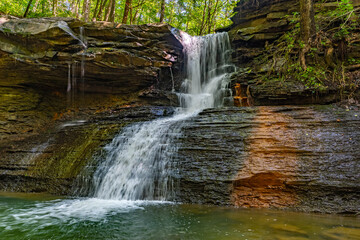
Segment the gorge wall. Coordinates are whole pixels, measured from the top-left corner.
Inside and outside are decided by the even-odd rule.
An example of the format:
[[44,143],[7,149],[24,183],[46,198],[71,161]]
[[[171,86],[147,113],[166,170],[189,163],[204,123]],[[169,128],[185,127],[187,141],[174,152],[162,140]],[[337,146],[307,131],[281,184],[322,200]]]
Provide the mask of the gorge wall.
[[[92,173],[95,166],[89,164],[125,125],[138,121],[146,121],[156,118],[171,115],[178,98],[170,91],[180,89],[184,64],[183,47],[178,38],[176,31],[166,24],[152,24],[140,26],[121,25],[103,22],[85,23],[72,19],[57,18],[45,19],[18,19],[0,18],[0,189],[6,191],[47,192],[55,194],[71,194],[75,182],[81,182],[78,176],[87,171]],[[339,213],[356,213],[360,211],[359,162],[360,150],[359,105],[340,107],[334,105],[324,106],[286,106],[209,109],[188,121],[184,126],[182,136],[177,140],[180,147],[175,160],[181,174],[174,177],[179,185],[178,200],[182,202],[250,207],[282,208],[309,211]],[[277,40],[292,27],[289,15],[298,7],[295,1],[240,1],[229,32],[234,48],[233,60],[240,70],[233,76],[232,86],[238,100],[251,105],[326,103],[337,100],[339,89],[329,89],[314,96],[312,90],[293,82],[264,84],[256,80],[258,76],[283,63],[281,59],[271,62],[270,66],[256,64],[256,58],[262,57],[268,45]],[[86,43],[87,49],[58,25],[60,21],[65,22],[77,38]],[[355,44],[349,53],[356,57],[360,50]]]
[[151,105],[162,106],[177,105],[177,98],[172,89],[179,89],[183,76],[183,47],[177,38],[175,29],[165,24],[151,24],[139,26],[108,23],[104,22],[86,23],[69,18],[19,19],[8,17],[0,17],[0,164],[1,188],[6,190],[21,191],[46,191],[58,194],[68,194],[73,181],[95,152],[127,123],[141,120],[145,121],[157,116],[171,113],[171,109],[145,107]]
[[[359,98],[360,67],[358,63],[360,59],[360,25],[349,28],[349,34],[339,38],[334,29],[339,29],[342,23],[340,17],[330,17],[339,14],[339,3],[332,1],[323,2],[315,1],[315,15],[317,30],[312,42],[312,51],[306,55],[306,61],[310,67],[307,72],[300,72],[296,69],[301,45],[298,38],[300,26],[299,19],[299,1],[289,0],[269,0],[251,1],[243,0],[238,2],[234,10],[236,14],[232,17],[233,25],[219,31],[229,31],[234,51],[233,56],[234,62],[239,68],[232,80],[236,105],[269,105],[331,103],[350,97]],[[354,9],[353,21],[358,22],[360,1],[355,0],[350,2]]]
[[345,109],[330,105],[306,107],[302,106],[285,106],[238,108],[205,110],[183,129],[184,135],[179,141],[181,142],[178,159],[181,175],[179,181],[181,186],[179,194],[181,201],[207,204],[234,204],[239,207],[296,209],[302,211],[326,212],[331,213],[359,213],[360,174],[359,149],[360,132],[359,121],[359,109]]
[[[182,78],[183,58],[182,45],[173,34],[170,26],[163,24],[138,26],[120,25],[109,23],[86,23],[71,19],[61,18],[39,19],[11,19],[1,18],[0,39],[1,108],[2,112],[0,118],[1,123],[0,134],[8,139],[15,135],[35,131],[36,126],[40,125],[44,126],[49,124],[48,120],[59,115],[77,108],[103,108],[114,103],[118,104],[141,103],[147,104],[158,101],[156,104],[169,105],[173,104],[174,96],[166,95],[165,90],[171,91],[173,86],[178,89]],[[87,45],[85,50],[80,42],[80,38]],[[73,31],[74,37],[65,31]],[[29,112],[36,112],[35,116]]]

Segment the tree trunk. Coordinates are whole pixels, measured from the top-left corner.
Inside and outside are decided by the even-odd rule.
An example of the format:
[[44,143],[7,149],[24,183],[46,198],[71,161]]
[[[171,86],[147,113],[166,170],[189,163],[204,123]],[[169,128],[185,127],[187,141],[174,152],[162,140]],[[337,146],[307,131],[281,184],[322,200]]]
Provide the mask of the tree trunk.
[[310,49],[311,39],[315,33],[316,29],[315,26],[314,13],[313,0],[300,0],[300,36],[304,46],[300,52],[300,62],[303,69],[306,70],[306,60],[305,56],[306,54]]
[[25,18],[27,15],[29,11],[30,7],[32,3],[32,0],[29,0],[26,10],[23,17]]
[[207,33],[209,34],[211,31],[211,19],[212,13],[211,15],[213,4],[212,0],[210,0],[208,6],[208,11],[206,23],[208,23],[205,25],[209,28],[208,29]]
[[161,0],[161,4],[160,15],[160,21],[159,19],[160,23],[163,23],[165,15],[165,0]]
[[80,18],[79,17],[79,14],[80,0],[77,0],[76,5],[74,10],[76,19]]
[[96,18],[96,20],[101,20],[102,18],[101,19],[102,14],[107,2],[107,0],[101,0],[101,2],[99,10],[97,13]]
[[83,5],[83,20],[86,22],[90,21],[89,20],[90,7],[91,1],[89,0],[84,0]]
[[110,13],[112,2],[114,0],[110,0],[108,4],[105,12],[104,21],[109,21]]
[[124,11],[124,13],[122,21],[123,24],[126,24],[127,22],[129,10],[130,9],[132,0],[126,0]]
[[57,14],[57,6],[58,0],[53,0],[53,4],[52,9],[53,14],[56,18]]
[[97,11],[98,13],[99,8],[101,5],[101,0],[97,0],[96,3],[95,9],[93,13],[92,21],[96,21]]
[[204,27],[205,27],[205,20],[206,14],[207,4],[207,0],[205,0],[205,4],[204,8],[203,13],[201,24],[199,31],[199,35],[202,35]]
[[215,19],[217,15],[218,10],[220,6],[219,5],[219,0],[216,0],[215,6],[213,12],[211,16],[211,22],[208,27],[208,33],[211,33],[212,31],[215,32],[215,31],[216,26]]
[[110,9],[109,20],[110,22],[114,22],[115,18],[115,2],[116,4],[115,0],[112,0],[111,3]]

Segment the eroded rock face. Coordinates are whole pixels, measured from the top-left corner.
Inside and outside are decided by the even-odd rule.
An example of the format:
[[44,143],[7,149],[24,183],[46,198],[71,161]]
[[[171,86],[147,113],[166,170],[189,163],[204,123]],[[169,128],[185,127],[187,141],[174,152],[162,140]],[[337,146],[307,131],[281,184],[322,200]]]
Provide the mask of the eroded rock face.
[[252,60],[262,54],[265,49],[266,44],[277,39],[292,27],[290,20],[287,16],[299,11],[299,2],[292,0],[284,0],[276,1],[272,0],[248,1],[239,1],[233,12],[237,12],[232,18],[233,24],[228,30],[235,51],[233,57],[236,64],[243,67],[251,66]]
[[192,123],[184,128],[184,134],[179,152],[180,184],[180,201],[213,204],[234,204],[240,207],[269,208],[286,208],[307,211],[334,212],[359,212],[360,186],[360,164],[358,160],[360,155],[360,144],[359,111],[347,110],[333,106],[295,107],[264,107],[221,110],[207,110],[194,119]]
[[133,105],[175,105],[177,100],[171,92],[173,86],[178,90],[182,78],[183,58],[182,45],[174,34],[171,26],[165,24],[127,25],[103,22],[86,23],[70,18],[14,19],[0,17],[0,117],[0,141],[21,138],[40,132],[68,111],[75,112],[86,110],[96,111],[114,106]]
[[177,99],[171,91],[173,87],[178,90],[182,79],[183,58],[182,45],[171,26],[164,24],[126,25],[104,22],[85,23],[71,18],[20,19],[0,17],[0,189],[4,190],[34,192],[45,191],[57,194],[68,194],[75,178],[93,155],[125,125],[134,121],[145,121],[153,118],[147,107],[139,111],[139,106],[177,105]]
[[[341,96],[348,95],[359,97],[358,83],[360,79],[360,66],[356,64],[347,66],[344,70],[349,82],[353,83],[346,87],[328,83],[322,88],[315,88],[306,83],[307,79],[303,78],[304,82],[293,76],[281,79],[281,72],[287,71],[282,67],[289,66],[290,58],[272,51],[271,48],[281,49],[285,46],[290,45],[288,39],[294,36],[284,37],[288,33],[295,28],[298,21],[299,7],[299,1],[291,0],[264,0],[254,1],[240,0],[234,10],[235,14],[232,19],[233,24],[225,30],[229,32],[230,39],[234,50],[233,61],[239,68],[237,73],[232,76],[232,88],[235,96],[237,84],[245,90],[245,96],[237,95],[236,104],[240,106],[253,105],[257,106],[266,105],[322,104],[332,103],[340,100]],[[360,55],[360,48],[357,43],[352,45],[352,41],[358,42],[360,38],[358,31],[354,31],[351,35],[353,40],[345,44],[334,41],[316,53],[320,56],[316,61],[307,56],[307,62],[311,64],[315,62],[320,66],[326,66],[332,72],[336,64],[340,66],[345,59],[358,59]],[[317,2],[314,9],[318,13],[336,9],[339,5],[334,2],[327,3]],[[351,2],[356,9],[360,4],[359,0]],[[327,76],[322,82],[325,82],[332,77]],[[295,54],[297,50],[291,50],[290,55]],[[260,59],[267,59],[264,64]],[[320,21],[324,16],[318,15]],[[240,103],[245,99],[247,103]],[[346,54],[342,53],[345,48]],[[275,46],[270,45],[275,42]]]
[[76,118],[62,119],[57,121],[43,133],[24,138],[11,141],[2,141],[0,145],[0,191],[28,192],[45,192],[60,195],[71,195],[78,190],[82,188],[84,184],[75,185],[76,180],[81,181],[78,177],[81,173],[87,173],[91,174],[96,167],[91,165],[93,158],[101,153],[102,149],[107,143],[111,142],[115,135],[119,133],[123,127],[129,124],[140,121],[149,121],[155,118],[172,114],[173,111],[171,107],[120,107],[93,114],[86,112],[77,115]]
[[169,73],[171,68],[178,86],[182,60],[182,45],[173,34],[171,26],[164,24],[151,24],[139,26],[118,24],[105,22],[84,23],[70,18],[48,18],[44,19],[14,19],[4,21],[0,26],[1,73],[4,81],[9,80],[6,76],[20,80],[23,84],[56,87],[67,90],[67,81],[69,72],[79,79],[83,73],[86,80],[83,87],[85,92],[132,93],[146,88],[156,84],[164,90],[172,86]]

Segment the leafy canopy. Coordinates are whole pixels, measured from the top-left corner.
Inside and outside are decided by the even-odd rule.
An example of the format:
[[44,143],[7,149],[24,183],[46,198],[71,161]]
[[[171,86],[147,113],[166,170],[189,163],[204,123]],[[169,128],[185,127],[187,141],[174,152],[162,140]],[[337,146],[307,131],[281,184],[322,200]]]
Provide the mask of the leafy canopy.
[[[235,0],[165,0],[164,22],[189,33],[193,35],[202,35],[212,33],[217,29],[227,26],[231,24],[230,18],[233,12],[233,9],[237,1]],[[114,1],[114,22],[122,22],[125,6],[125,0],[32,0],[29,9],[27,16],[31,18],[38,17],[50,17],[54,16],[63,17],[71,17],[83,19],[87,10],[89,17],[88,21],[95,20],[99,21],[108,20],[106,16],[111,9],[111,2]],[[130,3],[130,9],[128,13],[128,17],[127,24],[141,24],[159,22],[161,5],[161,0],[132,0]],[[30,1],[28,0],[0,0],[0,13],[15,16],[22,17]],[[90,8],[84,8],[86,2],[90,2]],[[99,15],[99,8],[103,7]]]

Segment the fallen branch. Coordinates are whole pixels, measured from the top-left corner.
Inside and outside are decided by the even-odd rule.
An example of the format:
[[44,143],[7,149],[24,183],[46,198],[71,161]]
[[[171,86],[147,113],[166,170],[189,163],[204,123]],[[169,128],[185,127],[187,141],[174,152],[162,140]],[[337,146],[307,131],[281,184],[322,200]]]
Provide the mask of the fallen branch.
[[360,64],[356,64],[356,65],[347,66],[346,69],[350,71],[352,71],[360,69]]

